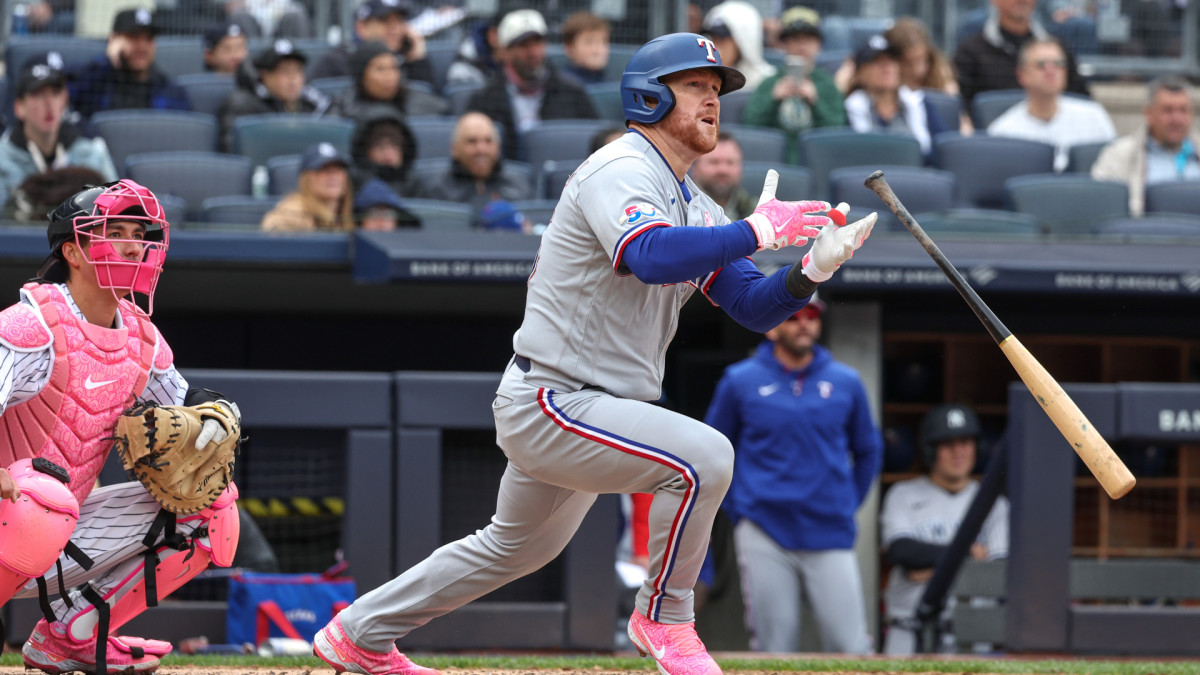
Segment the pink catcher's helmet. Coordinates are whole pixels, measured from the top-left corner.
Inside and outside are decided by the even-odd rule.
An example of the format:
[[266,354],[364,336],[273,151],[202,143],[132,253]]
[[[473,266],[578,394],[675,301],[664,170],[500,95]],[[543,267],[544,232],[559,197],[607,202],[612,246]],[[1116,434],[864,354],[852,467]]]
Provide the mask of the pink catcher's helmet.
[[[160,202],[149,189],[131,180],[123,179],[105,185],[89,187],[75,194],[49,213],[48,240],[52,251],[38,275],[46,281],[61,282],[67,279],[67,269],[61,250],[64,242],[73,241],[85,251],[95,268],[99,285],[121,295],[132,291],[147,295],[149,312],[153,311],[153,295],[161,273],[169,243],[169,226]],[[109,236],[108,223],[116,221],[131,221],[143,224],[145,228],[144,239],[132,239]],[[121,256],[118,245],[132,245],[141,254],[134,258]]]

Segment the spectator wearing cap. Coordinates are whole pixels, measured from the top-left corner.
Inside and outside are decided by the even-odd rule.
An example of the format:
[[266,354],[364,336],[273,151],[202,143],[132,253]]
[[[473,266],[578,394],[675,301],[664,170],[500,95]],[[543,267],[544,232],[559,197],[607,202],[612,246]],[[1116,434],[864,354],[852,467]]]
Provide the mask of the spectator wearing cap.
[[318,90],[306,84],[304,68],[307,61],[305,54],[297,49],[289,39],[281,38],[274,41],[255,57],[253,65],[257,72],[256,82],[240,81],[238,85],[222,105],[218,113],[220,128],[219,146],[222,152],[232,152],[233,122],[238,116],[277,113],[298,113],[319,116],[328,111],[331,105],[327,96]]
[[380,42],[399,57],[404,79],[434,83],[433,69],[427,57],[425,39],[408,21],[415,15],[415,10],[408,0],[366,0],[355,11],[355,44],[337,47],[326,52],[313,67],[310,74],[313,79],[353,75],[349,56],[361,43]]
[[401,228],[419,228],[422,224],[419,218],[405,207],[400,196],[380,179],[370,179],[357,191],[354,201],[354,213],[359,229],[366,231],[389,231]]
[[561,28],[564,50],[568,62],[561,73],[564,77],[581,86],[603,82],[610,54],[611,26],[607,20],[590,12],[582,11],[568,16]]
[[[24,5],[24,20],[29,33],[73,34],[75,26],[75,10],[76,0],[34,0]],[[14,21],[18,12],[14,11]],[[14,23],[14,33],[16,32]]]
[[67,82],[59,52],[49,52],[30,59],[20,70],[15,80],[14,99],[15,123],[0,136],[0,207],[12,198],[21,184],[31,176],[71,167],[84,167],[96,170],[105,181],[117,180],[117,172],[103,139],[86,137],[73,125],[63,121],[68,105]]
[[322,142],[308,147],[302,155],[297,191],[285,196],[262,220],[262,229],[266,231],[291,231],[295,232],[351,230],[355,227],[353,213],[354,197],[349,174],[351,159],[328,142]]
[[702,25],[702,33],[710,37],[720,53],[724,64],[736,68],[746,77],[746,89],[755,90],[763,80],[775,73],[775,67],[766,62],[763,56],[763,22],[761,14],[753,5],[742,0],[728,0],[713,7],[706,15]]
[[547,25],[542,15],[534,9],[519,9],[506,14],[499,25],[498,40],[504,52],[502,68],[493,75],[484,88],[474,94],[468,104],[468,110],[483,112],[504,127],[504,152],[509,159],[518,157],[519,133],[532,129],[542,121],[553,119],[595,119],[597,115],[589,98],[581,87],[562,78],[546,58]]
[[398,194],[408,195],[415,189],[410,183],[409,171],[417,158],[417,145],[410,129],[395,111],[382,110],[376,114],[359,122],[352,137],[351,150],[354,171],[353,176],[357,184],[362,184],[371,179],[379,179]]
[[203,57],[206,71],[231,75],[236,73],[248,54],[247,40],[244,31],[237,23],[227,23],[206,31],[203,38],[204,46]]
[[[965,38],[959,44],[954,57],[954,64],[963,101],[968,110],[975,95],[983,91],[1021,88],[1016,75],[1020,48],[1030,39],[1044,40],[1050,35],[1034,16],[1037,2],[1029,0],[991,0],[992,10],[981,31]],[[1068,50],[1066,67],[1068,78],[1066,91],[1086,95],[1090,94],[1087,83],[1079,73],[1074,56]]]
[[935,109],[925,98],[923,91],[911,89],[901,83],[899,53],[882,35],[874,35],[854,54],[855,69],[852,92],[844,99],[848,123],[855,131],[890,133],[912,136],[917,140],[923,153],[928,156],[932,149],[932,138],[947,128]]
[[842,96],[831,75],[823,69],[814,67],[821,50],[823,41],[819,15],[813,9],[798,6],[788,9],[780,18],[779,44],[785,53],[786,67],[764,79],[754,91],[743,113],[742,122],[751,125],[777,128],[787,132],[786,162],[795,164],[799,162],[797,138],[799,134],[814,128],[847,125]]
[[514,201],[532,198],[533,191],[527,176],[511,169],[501,157],[500,142],[494,122],[483,113],[469,112],[460,117],[454,131],[451,150],[452,159],[451,166],[445,171],[414,176],[416,183],[414,197],[470,204],[477,214],[490,202],[499,199]]
[[116,14],[105,52],[86,65],[72,80],[69,86],[72,108],[86,120],[95,112],[118,109],[166,109],[191,110],[185,91],[155,65],[157,29],[152,11],[144,8],[122,10]]
[[365,119],[381,109],[396,111],[405,116],[424,115],[440,115],[446,112],[449,106],[445,100],[433,94],[405,86],[399,57],[380,42],[364,42],[350,56],[351,74],[354,84],[333,103],[337,114],[356,120]]

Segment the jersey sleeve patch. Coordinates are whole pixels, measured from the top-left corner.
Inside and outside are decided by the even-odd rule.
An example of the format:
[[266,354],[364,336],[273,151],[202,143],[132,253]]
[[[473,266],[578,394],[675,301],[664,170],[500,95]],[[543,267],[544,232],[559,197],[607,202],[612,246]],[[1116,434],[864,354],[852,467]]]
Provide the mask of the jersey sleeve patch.
[[53,337],[49,329],[35,308],[25,303],[18,303],[0,312],[0,342],[10,349],[20,352],[34,352],[43,350],[52,343]]
[[661,213],[650,203],[637,203],[625,207],[622,221],[630,227],[621,235],[616,244],[613,259],[613,267],[618,276],[627,276],[631,273],[627,267],[622,264],[622,256],[627,245],[639,235],[655,227],[671,225]]

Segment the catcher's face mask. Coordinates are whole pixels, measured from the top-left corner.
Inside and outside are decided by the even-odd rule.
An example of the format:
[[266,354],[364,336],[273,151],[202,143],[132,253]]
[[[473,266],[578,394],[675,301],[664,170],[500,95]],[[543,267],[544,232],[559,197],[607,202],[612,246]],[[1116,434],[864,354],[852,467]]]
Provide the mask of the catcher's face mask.
[[90,213],[76,215],[72,220],[75,242],[83,250],[94,267],[99,287],[113,290],[114,294],[124,295],[132,291],[144,294],[148,297],[148,313],[152,313],[154,292],[161,274],[169,243],[169,226],[160,203],[150,190],[130,180],[122,180],[112,184],[95,197]]

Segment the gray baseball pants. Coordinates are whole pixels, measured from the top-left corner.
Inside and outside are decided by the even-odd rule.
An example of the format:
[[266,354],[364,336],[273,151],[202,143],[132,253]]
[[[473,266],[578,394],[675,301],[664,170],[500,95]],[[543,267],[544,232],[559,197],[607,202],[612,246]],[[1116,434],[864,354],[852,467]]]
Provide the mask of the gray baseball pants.
[[374,651],[389,651],[396,639],[434,619],[550,562],[564,549],[599,493],[654,493],[649,518],[650,572],[638,595],[637,608],[651,619],[669,624],[693,621],[693,589],[709,542],[712,521],[731,480],[734,450],[721,433],[698,421],[647,403],[620,398],[598,389],[553,389],[557,383],[535,365],[532,377],[510,363],[493,404],[498,443],[509,461],[500,485],[495,516],[483,530],[443,546],[392,581],[362,596],[340,615],[347,634],[358,646]]
[[747,612],[747,624],[753,637],[751,646],[758,651],[783,653],[800,651],[802,602],[807,602],[817,623],[824,650],[828,652],[855,654],[870,654],[871,642],[867,629],[861,580],[854,551],[849,549],[809,551],[788,550],[783,548],[751,521],[742,518],[735,527],[734,534]]

